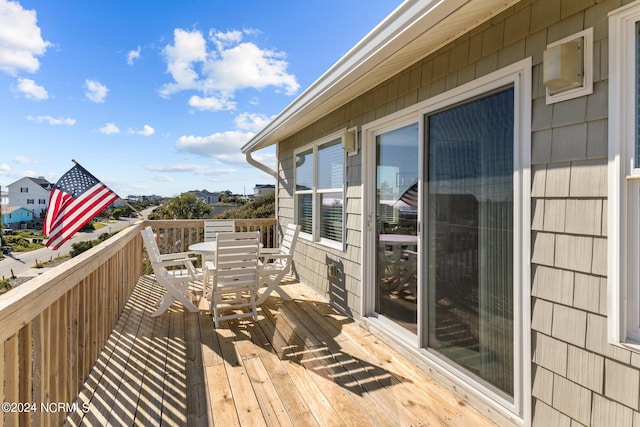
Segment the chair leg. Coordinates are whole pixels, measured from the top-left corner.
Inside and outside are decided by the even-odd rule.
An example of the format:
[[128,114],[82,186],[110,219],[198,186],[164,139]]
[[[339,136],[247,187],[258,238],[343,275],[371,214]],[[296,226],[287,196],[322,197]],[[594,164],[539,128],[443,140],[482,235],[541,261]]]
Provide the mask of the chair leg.
[[267,276],[263,276],[263,279],[266,285],[266,289],[263,290],[257,301],[258,306],[262,304],[273,291],[277,292],[284,300],[289,301],[292,299],[280,286],[282,280],[286,274],[284,271],[279,273],[275,278],[271,279]]
[[161,299],[161,302],[158,309],[152,314],[153,317],[157,317],[165,311],[176,301],[180,302],[183,306],[191,312],[197,312],[200,310],[192,303],[192,296],[189,290],[189,282],[182,283],[182,286],[175,286],[171,283],[163,279],[157,280],[163,286],[165,293]]

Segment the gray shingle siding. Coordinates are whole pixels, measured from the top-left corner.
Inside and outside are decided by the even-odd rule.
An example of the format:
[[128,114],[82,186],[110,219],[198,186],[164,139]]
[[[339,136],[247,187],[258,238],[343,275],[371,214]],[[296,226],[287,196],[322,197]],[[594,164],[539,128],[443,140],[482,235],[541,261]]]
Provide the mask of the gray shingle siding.
[[[279,166],[284,185],[279,192],[279,220],[286,222],[293,221],[293,149],[343,128],[366,124],[527,57],[533,57],[532,118],[531,261],[532,285],[532,389],[533,425],[557,425],[640,425],[640,356],[627,349],[608,344],[606,332],[607,206],[608,12],[630,2],[618,0],[532,0],[521,2],[396,75],[279,145]],[[346,251],[339,251],[301,240],[296,258],[299,277],[329,299],[333,298],[331,284],[326,274],[326,262],[337,262],[343,266],[343,300],[336,302],[357,319],[362,290],[360,272],[361,255],[362,201],[361,156],[348,156],[346,176]],[[594,91],[592,95],[547,105],[542,80],[542,53],[547,44],[590,27],[594,27]]]

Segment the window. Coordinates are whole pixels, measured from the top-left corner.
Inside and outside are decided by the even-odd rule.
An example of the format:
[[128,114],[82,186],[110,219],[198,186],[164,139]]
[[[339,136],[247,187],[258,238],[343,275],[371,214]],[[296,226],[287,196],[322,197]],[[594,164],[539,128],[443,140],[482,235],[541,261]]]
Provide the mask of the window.
[[46,204],[46,199],[38,199],[38,204]]
[[611,342],[625,342],[640,343],[640,269],[637,262],[640,250],[638,215],[640,215],[640,123],[638,119],[640,111],[640,87],[638,79],[640,75],[640,1],[636,1],[612,12],[609,17],[609,115],[608,208],[608,313],[608,335]]
[[27,199],[26,201],[28,205],[30,205],[35,204],[35,203],[34,199]]
[[21,187],[20,190],[21,193],[28,193],[29,188],[27,187]]
[[306,147],[295,153],[295,187],[296,221],[301,227],[301,235],[311,240],[331,245],[338,245],[342,248],[343,237],[344,175],[344,152],[342,148],[342,137],[334,135]]

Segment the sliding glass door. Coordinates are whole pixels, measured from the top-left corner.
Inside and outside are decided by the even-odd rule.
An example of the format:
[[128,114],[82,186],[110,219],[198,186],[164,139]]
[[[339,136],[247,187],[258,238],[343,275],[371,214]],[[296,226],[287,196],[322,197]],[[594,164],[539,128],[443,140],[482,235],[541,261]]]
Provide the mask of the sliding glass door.
[[509,396],[513,395],[514,344],[513,313],[513,259],[514,245],[513,222],[514,186],[514,90],[510,88],[429,114],[425,118],[426,173],[426,197],[427,275],[428,302],[427,313],[428,347]]
[[412,333],[417,333],[418,287],[418,211],[419,201],[418,186],[419,154],[419,127],[417,123],[379,132],[375,137],[375,182],[376,188],[375,211],[375,264],[375,304],[376,312],[393,321]]

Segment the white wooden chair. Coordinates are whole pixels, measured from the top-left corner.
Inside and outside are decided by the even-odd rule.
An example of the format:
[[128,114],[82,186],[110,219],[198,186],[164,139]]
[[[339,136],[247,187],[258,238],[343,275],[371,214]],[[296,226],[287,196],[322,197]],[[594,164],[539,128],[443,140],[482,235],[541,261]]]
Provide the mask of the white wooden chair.
[[[183,252],[168,254],[161,254],[151,227],[146,227],[141,232],[151,265],[153,269],[156,280],[164,289],[164,294],[158,303],[158,309],[151,316],[156,317],[162,314],[176,301],[180,302],[186,308],[192,312],[197,312],[198,308],[193,304],[193,296],[189,290],[190,282],[203,279],[202,271],[194,267],[193,262],[196,258],[189,257],[189,253]],[[169,267],[183,267],[179,269],[169,269]]]
[[289,224],[286,228],[281,244],[278,248],[265,248],[260,251],[260,255],[263,259],[260,270],[260,275],[266,286],[266,288],[257,300],[257,305],[262,304],[271,293],[275,290],[285,300],[292,299],[280,288],[280,284],[283,278],[290,272],[293,260],[293,256],[301,225]]
[[[256,301],[259,278],[259,232],[248,232],[218,233],[216,241],[217,247],[213,261],[207,261],[205,266],[210,272],[210,276],[212,280],[210,309],[213,313],[215,326],[218,327],[221,320],[233,319],[252,316],[257,321]],[[233,309],[231,314],[220,314]],[[248,312],[243,309],[249,308]]]
[[[216,237],[219,232],[235,232],[235,220],[209,220],[204,222],[204,242],[216,241]],[[204,269],[203,295],[210,295],[210,287],[209,289],[210,278],[208,275],[208,269]],[[207,261],[212,261],[213,259],[212,255],[202,255],[202,264],[204,267]]]
[[217,233],[222,232],[235,232],[235,220],[211,220],[209,221],[205,221],[204,226],[204,241],[215,241]]

